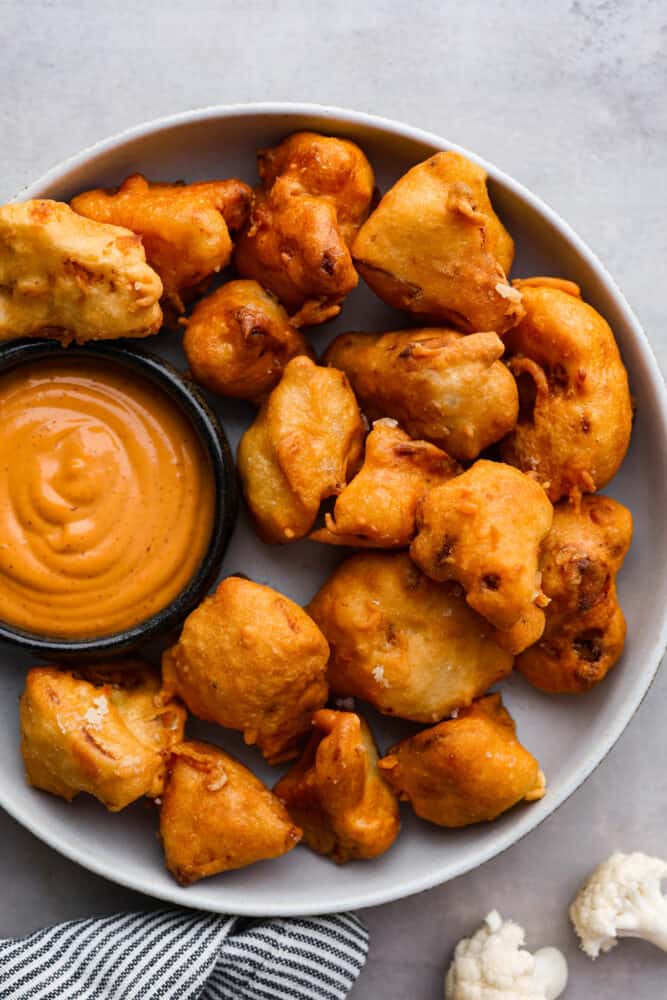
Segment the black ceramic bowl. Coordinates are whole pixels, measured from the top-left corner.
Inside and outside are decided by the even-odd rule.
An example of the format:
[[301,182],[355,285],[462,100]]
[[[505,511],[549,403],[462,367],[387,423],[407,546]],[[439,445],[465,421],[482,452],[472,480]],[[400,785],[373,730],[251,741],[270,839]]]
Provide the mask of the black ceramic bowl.
[[36,340],[12,342],[0,350],[0,375],[17,365],[50,357],[78,357],[108,360],[121,368],[125,368],[159,387],[176,403],[189,420],[210,458],[215,484],[216,502],[212,534],[208,548],[196,572],[186,587],[165,607],[148,619],[125,630],[102,637],[73,640],[27,632],[0,621],[0,639],[45,658],[66,662],[81,660],[98,660],[123,654],[177,627],[204,597],[217,577],[233,528],[237,510],[237,492],[233,458],[225,435],[218,421],[197,389],[180,373],[160,357],[138,350],[132,342],[115,341],[113,345],[95,344],[62,348],[56,341]]

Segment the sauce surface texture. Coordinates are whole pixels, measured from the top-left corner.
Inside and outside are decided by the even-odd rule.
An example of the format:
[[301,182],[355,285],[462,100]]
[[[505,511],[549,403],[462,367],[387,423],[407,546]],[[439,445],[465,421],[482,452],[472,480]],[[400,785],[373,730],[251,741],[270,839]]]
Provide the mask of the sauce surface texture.
[[193,427],[174,401],[147,380],[115,364],[84,359],[51,359],[18,366],[0,376],[0,620],[40,635],[74,639],[107,636],[148,619],[174,599],[196,572],[210,541],[215,507],[215,487],[210,461]]

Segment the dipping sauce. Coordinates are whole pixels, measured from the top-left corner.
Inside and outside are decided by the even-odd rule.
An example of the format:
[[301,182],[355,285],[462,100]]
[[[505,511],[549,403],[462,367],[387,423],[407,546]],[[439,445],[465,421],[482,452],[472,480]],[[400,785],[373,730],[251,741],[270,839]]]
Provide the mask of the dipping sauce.
[[62,358],[24,363],[0,376],[0,621],[40,635],[75,639],[106,636],[140,623],[169,604],[190,581],[205,553],[211,537],[215,507],[214,477],[208,456],[188,418],[166,394],[139,375],[113,362]]

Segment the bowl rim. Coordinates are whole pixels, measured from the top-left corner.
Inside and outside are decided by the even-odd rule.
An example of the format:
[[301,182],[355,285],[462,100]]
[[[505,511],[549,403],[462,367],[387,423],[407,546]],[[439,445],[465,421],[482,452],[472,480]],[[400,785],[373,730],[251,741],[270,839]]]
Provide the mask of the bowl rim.
[[130,340],[121,339],[112,343],[91,342],[63,347],[58,341],[37,337],[8,342],[0,347],[0,376],[15,368],[53,358],[64,361],[77,357],[95,360],[105,360],[157,388],[182,412],[208,456],[214,483],[215,504],[210,538],[199,565],[185,586],[165,605],[148,618],[129,627],[107,635],[77,639],[29,631],[0,619],[0,640],[37,655],[66,664],[86,659],[119,657],[178,626],[207,593],[218,574],[233,528],[237,506],[237,494],[233,460],[226,436],[218,420],[199,391],[176,368],[163,358],[137,346]]
[[[607,288],[632,335],[656,397],[662,437],[667,441],[667,388],[648,340],[640,324],[613,278],[592,250],[554,210],[522,184],[475,153],[432,132],[386,117],[336,106],[313,103],[272,101],[265,102],[210,105],[152,119],[121,131],[91,145],[60,162],[18,193],[14,200],[40,197],[41,190],[67,178],[68,173],[118,146],[181,125],[246,116],[331,119],[333,132],[343,132],[346,126],[359,126],[434,148],[458,152],[484,168],[490,177],[548,221],[561,238],[573,246],[603,287]],[[605,731],[605,735],[575,771],[563,781],[557,797],[546,797],[485,848],[478,849],[475,860],[453,865],[444,875],[437,869],[376,890],[351,891],[344,899],[329,905],[280,905],[279,901],[266,903],[260,913],[254,905],[245,903],[242,891],[234,892],[233,911],[244,916],[286,916],[315,914],[376,906],[425,891],[476,868],[503,853],[552,815],[587,779],[608,754],[636,712],[654,680],[667,644],[667,611],[665,607],[649,661],[644,664],[642,681]],[[89,857],[85,852],[33,820],[28,810],[8,800],[4,787],[0,782],[0,805],[38,838],[83,867],[123,886],[172,903],[222,913],[231,912],[223,886],[218,899],[202,898],[194,886],[187,890],[176,886],[153,886],[150,876],[131,877],[101,861]]]

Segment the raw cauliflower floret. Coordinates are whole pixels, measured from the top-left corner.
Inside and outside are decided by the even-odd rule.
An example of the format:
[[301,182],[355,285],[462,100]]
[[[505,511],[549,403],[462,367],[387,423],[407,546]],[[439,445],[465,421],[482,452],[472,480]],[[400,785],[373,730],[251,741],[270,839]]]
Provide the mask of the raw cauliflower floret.
[[581,889],[570,908],[570,917],[580,941],[582,950],[593,959],[614,947],[620,937],[641,937],[667,952],[667,899],[661,891],[661,881],[667,877],[667,862],[638,852],[630,854],[615,853],[598,866]]
[[558,949],[551,947],[540,949],[534,955],[524,949],[525,933],[522,927],[510,920],[504,921],[497,911],[492,911],[471,938],[464,938],[458,943],[445,980],[445,1000],[556,1000],[566,988],[568,973],[566,960]]

